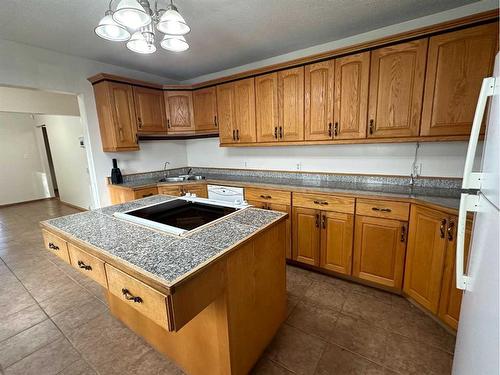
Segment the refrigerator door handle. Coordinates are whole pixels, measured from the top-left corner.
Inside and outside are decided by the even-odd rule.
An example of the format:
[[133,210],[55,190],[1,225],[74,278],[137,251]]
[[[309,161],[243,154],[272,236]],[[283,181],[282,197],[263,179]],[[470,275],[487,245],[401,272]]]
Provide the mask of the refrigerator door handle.
[[473,121],[468,147],[465,163],[462,185],[462,189],[480,189],[481,173],[473,173],[472,170],[476,153],[477,145],[488,97],[493,95],[495,84],[495,77],[489,77],[483,79]]
[[460,204],[457,227],[456,250],[456,288],[466,291],[470,283],[470,276],[466,275],[464,271],[465,245],[465,236],[467,216],[467,212],[476,212],[479,210],[480,196],[464,193],[461,194]]

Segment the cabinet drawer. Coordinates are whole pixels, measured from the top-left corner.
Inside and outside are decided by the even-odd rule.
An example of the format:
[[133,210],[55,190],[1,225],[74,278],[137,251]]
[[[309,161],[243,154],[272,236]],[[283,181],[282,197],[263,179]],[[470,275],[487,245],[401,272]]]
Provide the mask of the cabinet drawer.
[[56,255],[65,261],[65,262],[70,263],[69,253],[68,252],[67,242],[59,237],[51,233],[46,230],[42,230],[44,241],[45,246],[47,250]]
[[375,200],[361,199],[357,199],[356,206],[356,214],[359,215],[392,219],[404,221],[408,221],[409,213],[409,203],[387,201]]
[[158,188],[156,187],[152,187],[154,188],[148,188],[137,190],[134,191],[134,195],[135,199],[145,198],[146,197],[156,195],[158,194]]
[[80,249],[72,244],[68,244],[68,248],[70,256],[71,261],[71,265],[104,287],[107,288],[106,276],[104,262]]
[[162,327],[168,329],[167,303],[166,296],[138,280],[108,264],[105,264],[109,292],[127,302],[130,306]]
[[166,186],[159,186],[158,189],[158,193],[160,194],[176,196],[180,196],[181,195],[180,186],[178,185],[173,185],[169,186],[165,185]]
[[187,184],[182,187],[182,193],[185,194],[187,193],[196,194],[197,197],[208,198],[207,184]]
[[293,193],[293,206],[316,209],[319,209],[325,211],[331,211],[347,213],[354,214],[354,204],[355,200],[354,198],[342,197],[332,195],[322,194],[300,193]]
[[249,188],[245,188],[245,199],[254,201],[274,203],[279,204],[290,205],[291,199],[291,193],[286,191],[275,190],[269,189]]

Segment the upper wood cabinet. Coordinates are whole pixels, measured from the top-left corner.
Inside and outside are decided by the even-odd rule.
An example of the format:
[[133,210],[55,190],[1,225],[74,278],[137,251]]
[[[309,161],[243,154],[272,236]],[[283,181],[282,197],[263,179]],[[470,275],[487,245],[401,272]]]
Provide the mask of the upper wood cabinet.
[[109,151],[113,152],[120,151],[130,151],[139,149],[137,137],[136,117],[133,90],[131,85],[107,81],[102,81],[93,85],[100,130],[103,151]]
[[300,141],[304,139],[304,67],[298,67],[278,72],[278,115],[279,124],[278,135],[280,140],[285,141]]
[[191,132],[195,130],[193,111],[192,93],[189,91],[165,91],[164,94],[166,111],[167,121],[167,133],[174,133]]
[[278,73],[271,73],[265,75],[259,76],[255,78],[256,125],[257,137],[257,142],[271,142],[280,140],[278,130],[279,125],[278,120]]
[[305,140],[325,140],[332,139],[333,135],[333,114],[334,92],[335,66],[334,60],[329,60],[323,62],[311,64],[305,66]]
[[435,314],[437,313],[442,284],[443,269],[446,251],[448,245],[447,233],[450,220],[447,214],[440,211],[430,209],[416,205],[412,205],[410,213],[410,222],[407,253],[405,269],[404,288],[404,292],[425,308]]
[[163,92],[164,91],[149,88],[134,86],[133,88],[135,107],[136,111],[137,129],[139,134],[152,134],[161,133],[165,134],[167,129]]
[[420,118],[422,107],[424,80],[428,39],[423,39],[376,49],[371,52],[371,62],[368,119],[368,138],[385,137],[410,137],[419,135]]
[[216,132],[218,130],[217,107],[216,87],[210,87],[196,90],[192,92],[193,99],[194,117],[195,131],[212,131]]
[[256,141],[255,101],[255,85],[254,78],[249,78],[217,86],[217,111],[219,123],[219,131],[221,143],[251,143]]
[[351,139],[366,138],[368,97],[368,93],[370,62],[370,52],[366,52],[335,59],[334,112],[334,116],[333,139]]
[[424,103],[422,116],[421,135],[425,136],[444,135],[466,135],[470,134],[472,122],[479,93],[483,78],[491,75],[495,55],[498,48],[498,23],[494,23],[461,30],[431,37],[429,44],[425,89]]

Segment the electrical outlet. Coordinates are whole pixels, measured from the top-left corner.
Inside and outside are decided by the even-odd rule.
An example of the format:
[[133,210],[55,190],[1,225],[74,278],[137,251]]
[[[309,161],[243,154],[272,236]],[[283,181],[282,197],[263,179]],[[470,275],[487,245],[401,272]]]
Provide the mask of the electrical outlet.
[[420,176],[422,172],[422,163],[415,163],[413,167],[413,175],[416,176]]
[[296,170],[299,171],[302,169],[301,163],[300,162],[296,164]]

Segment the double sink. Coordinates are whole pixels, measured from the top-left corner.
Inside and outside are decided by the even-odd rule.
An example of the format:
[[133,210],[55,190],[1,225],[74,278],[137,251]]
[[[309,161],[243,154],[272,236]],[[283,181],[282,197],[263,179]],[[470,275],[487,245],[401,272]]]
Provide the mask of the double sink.
[[187,175],[183,175],[168,177],[161,178],[158,182],[177,182],[192,181],[201,180],[205,179],[205,177],[200,175],[186,174]]

